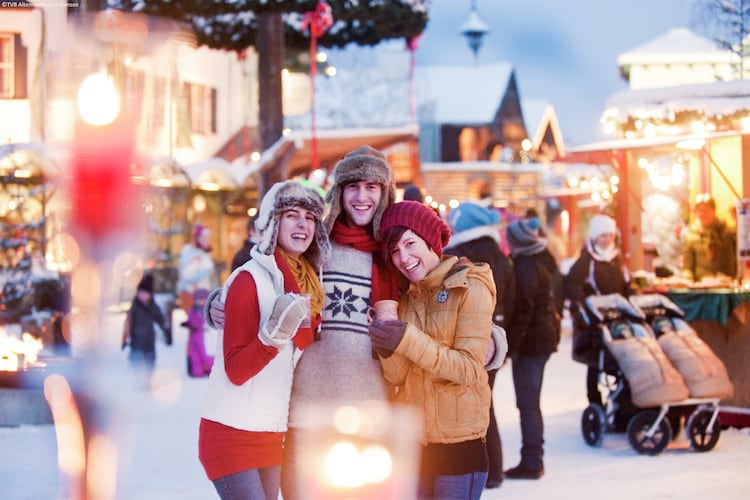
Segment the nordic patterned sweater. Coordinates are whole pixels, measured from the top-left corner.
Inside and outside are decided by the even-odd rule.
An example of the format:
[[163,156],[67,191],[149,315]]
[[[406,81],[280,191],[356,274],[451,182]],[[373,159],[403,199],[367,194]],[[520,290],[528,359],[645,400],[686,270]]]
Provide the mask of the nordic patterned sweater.
[[322,282],[325,295],[325,304],[322,314],[320,339],[307,347],[296,368],[290,404],[289,427],[299,427],[307,405],[320,405],[350,403],[372,399],[387,400],[386,387],[379,361],[373,357],[368,331],[367,309],[370,305],[372,274],[372,255],[332,241],[331,255],[323,270]]

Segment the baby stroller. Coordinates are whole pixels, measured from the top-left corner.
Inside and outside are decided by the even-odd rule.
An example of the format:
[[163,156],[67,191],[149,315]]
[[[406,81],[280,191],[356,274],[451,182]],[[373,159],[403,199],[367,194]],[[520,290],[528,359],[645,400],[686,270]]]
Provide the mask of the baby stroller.
[[[600,446],[606,433],[620,429],[626,431],[631,447],[640,454],[657,455],[667,447],[684,416],[689,415],[686,426],[687,436],[693,449],[706,452],[715,446],[719,436],[718,405],[720,397],[692,398],[683,376],[672,364],[657,339],[650,322],[669,318],[666,305],[653,298],[647,307],[650,317],[635,303],[630,302],[619,294],[589,297],[578,315],[577,329],[586,328],[595,356],[589,355],[586,362],[594,362],[599,374],[599,385],[606,398],[603,404],[592,403],[582,412],[581,427],[584,441],[591,446]],[[581,361],[581,334],[574,344],[574,359]],[[679,308],[672,303],[674,318],[679,318]]]

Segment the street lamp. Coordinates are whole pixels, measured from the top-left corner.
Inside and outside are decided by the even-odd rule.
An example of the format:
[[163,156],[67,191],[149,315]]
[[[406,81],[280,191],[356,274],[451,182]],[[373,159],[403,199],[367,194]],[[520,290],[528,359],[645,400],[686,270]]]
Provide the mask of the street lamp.
[[472,0],[469,16],[461,28],[460,33],[465,36],[471,49],[474,54],[475,60],[475,64],[478,64],[478,51],[482,43],[483,36],[489,31],[489,26],[481,20],[476,8],[476,0]]

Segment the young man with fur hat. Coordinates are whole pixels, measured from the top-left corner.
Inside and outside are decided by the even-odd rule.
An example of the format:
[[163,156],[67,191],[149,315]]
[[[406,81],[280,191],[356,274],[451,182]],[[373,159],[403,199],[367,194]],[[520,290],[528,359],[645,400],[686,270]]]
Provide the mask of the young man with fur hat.
[[[276,183],[263,198],[256,223],[261,239],[252,249],[252,259],[233,271],[222,288],[221,299],[226,305],[224,325],[218,336],[217,354],[210,375],[202,412],[199,434],[199,459],[221,498],[278,498],[284,433],[287,429],[288,412],[294,369],[304,349],[311,346],[324,304],[324,293],[319,278],[320,269],[330,250],[327,233],[323,225],[324,202],[317,192],[294,181]],[[309,324],[302,325],[304,318],[310,318]],[[309,295],[309,306],[303,295]]]
[[331,240],[331,257],[323,269],[322,281],[326,296],[319,338],[305,353],[296,370],[290,406],[290,416],[282,475],[282,495],[288,500],[299,498],[295,477],[300,452],[300,434],[304,432],[306,408],[313,405],[355,404],[361,400],[388,400],[389,393],[368,337],[368,308],[378,300],[398,298],[398,275],[383,264],[377,237],[384,209],[395,201],[395,190],[390,166],[381,152],[369,146],[363,146],[348,153],[338,162],[333,171],[333,184],[325,197],[330,209],[325,221]]

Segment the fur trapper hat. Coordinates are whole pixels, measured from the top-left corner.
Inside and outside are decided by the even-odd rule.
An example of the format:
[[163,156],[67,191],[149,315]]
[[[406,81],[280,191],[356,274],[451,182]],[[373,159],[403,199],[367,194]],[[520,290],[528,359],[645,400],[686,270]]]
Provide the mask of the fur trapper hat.
[[325,223],[329,233],[342,210],[342,195],[344,186],[355,182],[368,181],[376,182],[382,186],[382,194],[380,202],[375,212],[372,223],[374,237],[378,240],[381,219],[385,208],[394,202],[396,195],[391,168],[383,154],[369,145],[365,145],[346,154],[336,165],[333,172],[333,184],[326,196],[326,201],[330,207]]
[[316,219],[314,240],[304,254],[308,260],[316,269],[320,269],[330,252],[330,245],[327,232],[323,223],[324,205],[323,200],[318,192],[295,181],[286,181],[274,184],[262,199],[255,226],[260,236],[260,241],[257,246],[259,251],[266,255],[272,255],[276,248],[278,235],[280,215],[283,211],[296,207],[301,207],[313,213]]

